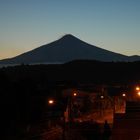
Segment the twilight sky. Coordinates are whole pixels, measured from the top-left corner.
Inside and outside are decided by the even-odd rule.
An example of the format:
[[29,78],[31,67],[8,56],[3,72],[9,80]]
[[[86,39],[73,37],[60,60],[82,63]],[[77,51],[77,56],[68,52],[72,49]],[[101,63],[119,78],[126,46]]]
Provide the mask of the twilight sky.
[[0,60],[8,57],[12,57],[27,51],[31,50],[40,46],[46,44],[59,38],[66,34],[72,34],[77,37],[89,43],[105,49],[120,53],[127,55],[140,55],[140,0],[0,0]]

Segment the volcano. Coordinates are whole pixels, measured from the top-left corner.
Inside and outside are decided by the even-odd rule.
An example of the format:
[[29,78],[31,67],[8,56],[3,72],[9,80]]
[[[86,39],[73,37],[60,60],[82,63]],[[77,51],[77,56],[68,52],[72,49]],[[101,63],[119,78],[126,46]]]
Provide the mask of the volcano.
[[109,62],[112,61],[136,61],[140,61],[140,56],[128,56],[117,53],[107,50],[103,49],[93,45],[89,44],[70,34],[68,34],[55,41],[45,45],[39,47],[35,49],[22,54],[15,57],[6,59],[0,60],[0,64],[2,65],[15,64],[23,64],[21,63],[28,64],[61,64],[75,60],[93,60]]

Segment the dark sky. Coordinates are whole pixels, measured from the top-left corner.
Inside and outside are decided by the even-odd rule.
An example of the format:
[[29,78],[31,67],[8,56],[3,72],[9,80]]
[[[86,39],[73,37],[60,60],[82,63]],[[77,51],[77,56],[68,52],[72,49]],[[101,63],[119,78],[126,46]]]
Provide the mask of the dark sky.
[[48,43],[59,38],[65,34],[72,34],[85,41],[89,43],[100,47],[109,50],[127,55],[133,55],[135,54],[140,55],[140,0],[0,0],[0,59],[11,57],[35,48]]

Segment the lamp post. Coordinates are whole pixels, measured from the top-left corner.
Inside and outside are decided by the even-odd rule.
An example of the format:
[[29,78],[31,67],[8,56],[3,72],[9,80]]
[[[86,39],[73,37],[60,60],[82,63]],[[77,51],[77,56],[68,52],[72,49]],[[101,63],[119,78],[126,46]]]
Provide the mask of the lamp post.
[[73,120],[72,107],[73,99],[77,96],[77,92],[71,92],[68,97],[68,106],[67,104],[68,110],[68,131],[70,137],[71,135],[71,129]]
[[[62,115],[63,119],[62,130],[62,140],[65,140],[65,119],[64,110],[63,113],[63,117]],[[54,105],[54,101],[55,103],[56,101],[53,100],[55,99],[50,99],[49,98],[48,103],[50,106]],[[59,102],[61,103],[57,102],[58,103],[63,105],[61,102]]]
[[115,118],[116,106],[115,101],[116,103],[116,98],[117,97],[113,96],[113,124],[115,122]]
[[100,95],[100,117],[102,117],[104,113],[103,103],[104,105],[103,101],[104,103],[104,97],[105,99],[104,95]]

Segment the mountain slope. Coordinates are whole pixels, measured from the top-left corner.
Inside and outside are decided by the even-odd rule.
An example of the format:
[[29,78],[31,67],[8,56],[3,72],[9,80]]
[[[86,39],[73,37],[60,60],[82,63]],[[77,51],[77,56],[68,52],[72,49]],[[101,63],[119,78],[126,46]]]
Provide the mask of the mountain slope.
[[[89,44],[77,38],[72,35],[65,35],[60,39],[48,44],[42,46],[33,50],[22,54],[13,58],[2,60],[1,59],[0,64],[19,64],[24,63],[28,64],[43,63],[63,63],[68,62],[74,60],[90,60],[109,61],[133,61],[133,58],[123,55],[116,53],[103,49],[97,47]],[[140,57],[138,56],[137,57],[133,57],[135,58],[135,60],[140,60]]]

